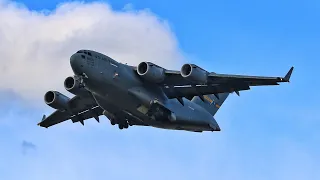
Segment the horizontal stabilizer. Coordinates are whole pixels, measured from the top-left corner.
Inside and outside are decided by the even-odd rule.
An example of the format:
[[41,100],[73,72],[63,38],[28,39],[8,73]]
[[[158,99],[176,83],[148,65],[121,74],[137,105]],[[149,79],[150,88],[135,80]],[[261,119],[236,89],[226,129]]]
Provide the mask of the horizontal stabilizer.
[[199,96],[195,96],[191,101],[201,106],[205,109],[206,109],[213,117],[225,101],[229,95],[229,93],[219,93],[216,95],[220,98],[218,99],[215,94],[208,95],[204,95],[204,100],[202,100]]

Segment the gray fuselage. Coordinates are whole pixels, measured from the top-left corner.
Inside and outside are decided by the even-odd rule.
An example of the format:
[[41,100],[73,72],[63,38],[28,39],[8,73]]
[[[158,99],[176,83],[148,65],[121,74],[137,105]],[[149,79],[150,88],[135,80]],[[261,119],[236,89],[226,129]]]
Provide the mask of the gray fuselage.
[[[169,99],[164,93],[161,86],[152,82],[148,82],[140,77],[132,66],[120,63],[107,56],[97,52],[86,50],[86,54],[84,51],[79,51],[71,56],[70,63],[75,75],[86,75],[83,79],[86,89],[90,91],[94,97],[98,105],[105,110],[111,113],[115,113],[115,111],[120,111],[125,112],[138,118],[145,123],[154,127],[169,129],[175,129],[193,131],[212,131],[210,124],[215,123],[212,115],[199,105],[187,99],[183,98],[184,104],[183,106],[177,99]],[[176,118],[174,122],[165,119],[162,121],[156,121],[152,119],[138,108],[142,106],[148,108],[151,101],[156,99],[168,109],[175,114]]]

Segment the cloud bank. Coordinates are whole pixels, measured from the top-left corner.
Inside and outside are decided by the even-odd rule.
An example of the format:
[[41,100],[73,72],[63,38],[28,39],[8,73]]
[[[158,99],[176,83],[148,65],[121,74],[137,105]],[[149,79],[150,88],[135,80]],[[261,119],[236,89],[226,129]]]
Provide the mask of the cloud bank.
[[175,35],[171,30],[167,22],[161,19],[148,10],[133,10],[131,5],[125,6],[124,11],[115,11],[107,4],[102,2],[86,3],[76,2],[60,4],[54,11],[32,11],[20,4],[8,1],[3,1],[0,4],[0,68],[2,73],[0,77],[0,90],[12,91],[12,92],[30,100],[35,98],[42,100],[45,91],[53,89],[63,90],[63,78],[73,74],[69,64],[69,59],[70,55],[80,49],[90,49],[98,51],[110,56],[121,62],[136,65],[142,61],[152,61],[164,67],[173,67],[179,64],[183,61],[183,55],[179,49]]
[[[153,61],[165,67],[174,67],[184,60],[183,54],[179,49],[175,36],[166,22],[147,10],[133,10],[131,6],[126,6],[124,11],[115,11],[106,3],[63,3],[53,11],[32,11],[21,5],[7,1],[0,1],[0,68],[2,73],[0,77],[0,91],[9,91],[10,93],[0,93],[0,143],[0,179],[21,179],[25,178],[34,180],[53,179],[143,179],[306,179],[320,179],[318,169],[320,160],[318,142],[319,133],[315,131],[313,137],[304,137],[311,128],[292,128],[291,124],[298,125],[292,116],[288,121],[281,121],[289,115],[282,109],[278,114],[270,110],[268,118],[258,118],[262,114],[256,114],[244,104],[237,107],[229,101],[219,113],[217,118],[223,129],[220,133],[210,133],[196,134],[188,132],[163,130],[154,128],[132,127],[123,132],[113,126],[103,116],[100,125],[94,120],[87,120],[84,128],[79,123],[73,125],[70,121],[50,129],[39,128],[36,124],[40,120],[43,111],[32,107],[21,105],[21,100],[17,95],[33,103],[38,100],[44,108],[42,97],[46,90],[63,89],[63,79],[72,73],[69,64],[69,56],[77,50],[84,48],[100,51],[120,61],[135,65],[141,61]],[[283,129],[274,136],[275,130],[270,128],[270,122],[277,127],[283,123]],[[36,153],[25,156],[21,153],[21,148],[26,148],[30,153],[37,149]],[[244,114],[239,116],[231,114],[236,108]],[[297,118],[306,121],[308,117],[302,116]],[[23,144],[23,140],[29,140]]]

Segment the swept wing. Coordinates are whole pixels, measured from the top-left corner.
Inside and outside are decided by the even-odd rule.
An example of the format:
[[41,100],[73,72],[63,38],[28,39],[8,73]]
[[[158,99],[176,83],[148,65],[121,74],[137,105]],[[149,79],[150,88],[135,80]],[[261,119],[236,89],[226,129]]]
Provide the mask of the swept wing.
[[46,127],[47,128],[51,126],[65,121],[71,119],[74,123],[77,122],[81,122],[83,125],[83,121],[91,118],[95,118],[98,122],[99,120],[99,116],[102,115],[103,109],[99,106],[97,104],[93,98],[91,94],[87,96],[76,96],[69,100],[68,104],[69,106],[69,111],[61,111],[57,110],[47,117],[45,115],[42,120],[38,125],[42,127]]
[[187,80],[181,76],[180,71],[165,70],[165,74],[166,76],[163,82],[160,83],[164,86],[164,91],[169,98],[178,98],[185,97],[189,99],[195,96],[211,94],[215,94],[229,92],[236,92],[239,96],[239,91],[245,90],[249,90],[251,86],[257,86],[278,85],[282,82],[289,82],[291,75],[293,71],[293,67],[292,66],[284,77],[255,76],[239,75],[228,74],[208,73],[208,82],[205,84],[201,84],[193,83]]
[[[38,125],[42,127],[48,128],[49,127],[68,120],[70,119],[73,123],[80,122],[83,126],[84,124],[84,120],[89,120],[87,119],[95,118],[99,123],[99,116],[102,115],[104,110],[98,105],[94,99],[91,94],[87,96],[76,96],[71,99],[70,99],[68,103],[70,108],[69,111],[61,111],[57,110],[47,117],[44,115],[42,120]],[[130,125],[131,125],[148,126],[140,120],[135,117],[132,116],[125,112],[118,110],[116,118],[125,118],[129,121]],[[112,107],[110,107],[110,109],[115,109]]]

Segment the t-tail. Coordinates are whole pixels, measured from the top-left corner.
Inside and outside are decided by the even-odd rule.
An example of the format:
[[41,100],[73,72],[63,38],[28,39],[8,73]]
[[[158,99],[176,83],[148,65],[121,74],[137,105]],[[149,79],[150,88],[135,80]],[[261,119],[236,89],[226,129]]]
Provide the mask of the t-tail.
[[205,109],[213,116],[214,116],[225,101],[229,95],[231,93],[221,93],[214,95],[215,94],[208,95],[204,95],[203,98],[201,98],[198,96],[193,97],[193,98],[191,101],[201,106]]

